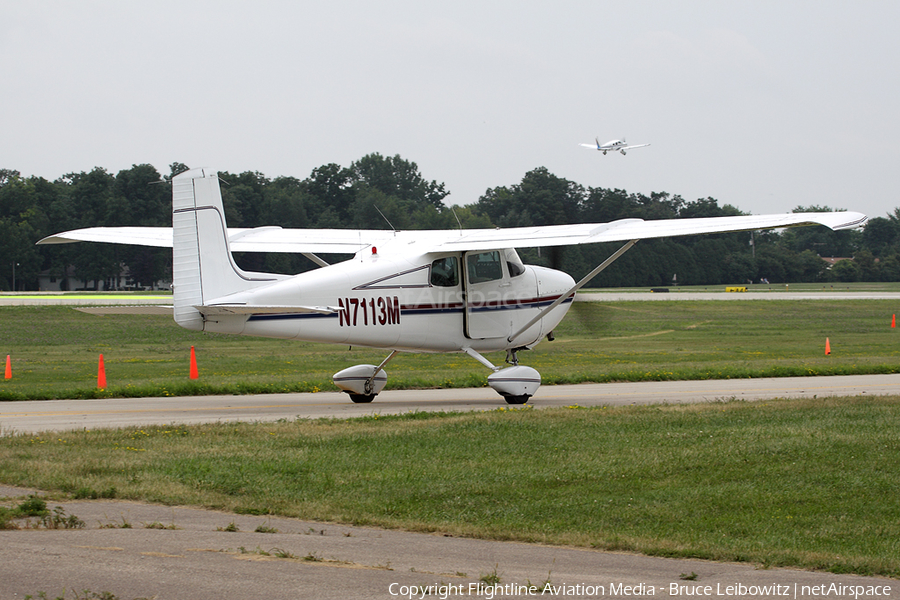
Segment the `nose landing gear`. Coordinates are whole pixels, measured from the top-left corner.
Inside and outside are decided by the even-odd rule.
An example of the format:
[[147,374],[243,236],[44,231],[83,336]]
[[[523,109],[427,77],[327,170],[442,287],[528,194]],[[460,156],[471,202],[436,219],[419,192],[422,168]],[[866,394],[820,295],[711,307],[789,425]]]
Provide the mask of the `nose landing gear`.
[[503,396],[507,403],[513,405],[525,404],[541,385],[541,378],[539,372],[532,368],[518,364],[517,349],[508,350],[506,362],[513,366],[502,368],[496,367],[480,354],[472,349],[466,349],[465,352],[495,372],[488,377],[489,386]]

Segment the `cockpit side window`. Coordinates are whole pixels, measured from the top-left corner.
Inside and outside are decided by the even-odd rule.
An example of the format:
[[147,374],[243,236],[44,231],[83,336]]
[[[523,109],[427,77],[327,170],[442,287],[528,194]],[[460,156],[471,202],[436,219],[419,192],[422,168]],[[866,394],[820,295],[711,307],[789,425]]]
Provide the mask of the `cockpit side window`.
[[430,283],[432,286],[445,287],[451,287],[459,285],[459,270],[457,257],[451,256],[434,260],[431,266]]
[[502,265],[500,259],[500,252],[496,251],[491,251],[473,254],[469,254],[467,258],[468,282],[473,284],[502,279],[503,275],[502,270]]

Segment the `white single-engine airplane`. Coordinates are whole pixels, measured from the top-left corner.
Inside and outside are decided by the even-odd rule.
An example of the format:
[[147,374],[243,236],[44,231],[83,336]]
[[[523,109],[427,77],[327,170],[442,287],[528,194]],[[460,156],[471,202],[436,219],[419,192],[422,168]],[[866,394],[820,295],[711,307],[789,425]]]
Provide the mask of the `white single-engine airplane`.
[[[282,229],[278,227],[227,229],[217,172],[209,169],[192,169],[173,178],[173,228],[114,227],[75,230],[44,238],[40,244],[92,241],[173,248],[174,318],[179,325],[193,330],[345,344],[391,350],[379,365],[356,365],[334,374],[333,382],[355,402],[371,402],[388,380],[383,367],[400,352],[464,352],[492,370],[487,383],[511,404],[525,404],[542,382],[537,370],[518,364],[518,351],[534,347],[555,328],[567,312],[576,291],[641,239],[821,224],[837,230],[862,226],[868,217],[856,212],[812,213],[661,220],[622,219],[616,222],[499,229],[424,231]],[[569,245],[602,242],[626,243],[578,283],[564,272],[523,264],[514,248]],[[292,276],[244,271],[235,264],[231,251],[303,253],[322,268]],[[328,266],[316,253],[354,253],[353,259]],[[508,367],[496,367],[483,353],[506,350]]]
[[612,140],[602,144],[600,143],[598,138],[595,138],[595,144],[580,144],[584,147],[597,150],[601,152],[605,155],[609,152],[613,152],[618,151],[625,156],[627,150],[649,146],[649,144],[628,145],[624,139],[620,140]]

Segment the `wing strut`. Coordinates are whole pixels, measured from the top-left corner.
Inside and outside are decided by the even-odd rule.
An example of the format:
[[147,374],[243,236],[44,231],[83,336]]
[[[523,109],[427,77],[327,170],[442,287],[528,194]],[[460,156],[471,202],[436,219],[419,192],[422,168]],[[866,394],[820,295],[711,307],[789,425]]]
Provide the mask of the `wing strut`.
[[375,378],[379,372],[381,372],[386,365],[395,355],[400,352],[397,350],[393,350],[390,355],[379,364],[375,369],[370,377],[366,380],[365,385],[365,390],[367,394],[371,394],[374,388],[374,382]]
[[510,342],[532,326],[552,310],[554,309],[585,285],[599,273],[606,268],[637,243],[637,239],[628,242],[599,265],[592,271],[584,277],[574,286],[566,292],[517,331],[507,338]]
[[497,372],[501,369],[494,365],[486,358],[476,351],[470,348],[465,348],[464,352],[493,371]]
[[305,252],[301,254],[316,264],[320,267],[324,267],[329,266],[329,263],[322,259],[314,253],[310,252]]

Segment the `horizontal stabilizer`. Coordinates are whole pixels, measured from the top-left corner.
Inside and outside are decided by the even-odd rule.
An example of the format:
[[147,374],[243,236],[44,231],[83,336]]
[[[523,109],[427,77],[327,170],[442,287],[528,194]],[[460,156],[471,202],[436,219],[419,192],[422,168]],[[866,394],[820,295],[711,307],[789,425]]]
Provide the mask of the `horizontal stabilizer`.
[[91,242],[112,243],[158,247],[173,247],[173,235],[171,227],[93,227],[68,231],[46,237],[37,242],[38,245],[63,244],[78,242]]

